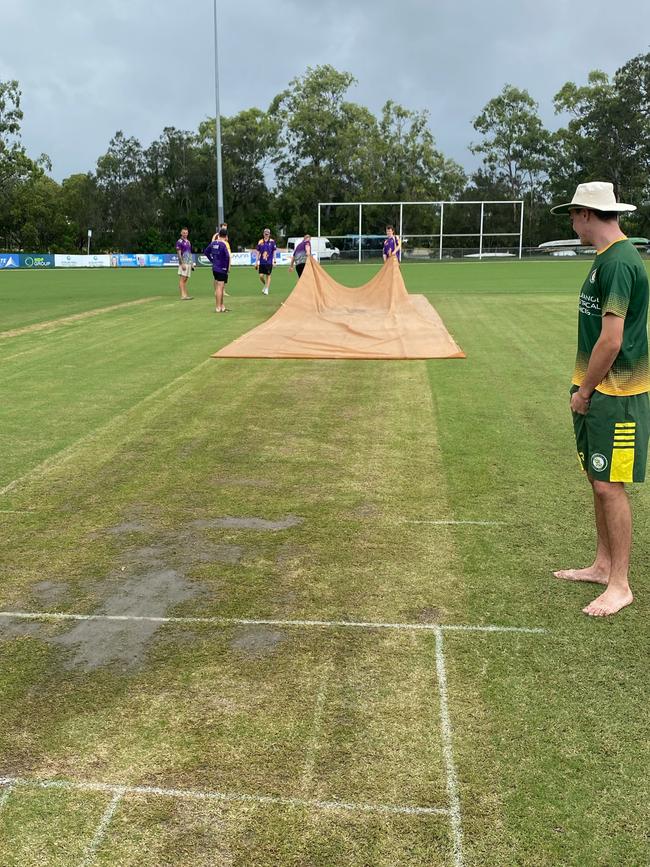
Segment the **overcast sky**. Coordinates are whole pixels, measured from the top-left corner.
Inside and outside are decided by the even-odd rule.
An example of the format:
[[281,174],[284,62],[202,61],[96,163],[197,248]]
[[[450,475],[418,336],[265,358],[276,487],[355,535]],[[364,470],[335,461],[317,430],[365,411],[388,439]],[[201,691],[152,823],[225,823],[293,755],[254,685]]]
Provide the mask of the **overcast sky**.
[[[541,116],[549,127],[557,128],[551,98],[568,79],[583,85],[589,71],[597,67],[610,74],[638,53],[649,51],[650,11],[648,0],[629,0],[622,8],[603,0],[582,4],[565,0],[399,0],[325,0],[309,3],[280,0],[264,4],[242,0],[218,0],[221,113],[227,116],[254,105],[266,110],[273,96],[309,67],[327,63],[358,78],[348,97],[377,113],[388,97],[411,109],[427,109],[438,148],[468,169],[477,165],[467,146],[477,138],[470,122],[507,82],[528,90],[540,105]],[[117,129],[138,138],[145,147],[168,125],[195,131],[200,121],[214,114],[213,0],[192,0],[186,4],[167,0],[56,0],[0,0],[1,23],[0,80],[18,79],[23,95],[23,142],[32,158],[46,152],[52,160],[56,180],[93,169]]]

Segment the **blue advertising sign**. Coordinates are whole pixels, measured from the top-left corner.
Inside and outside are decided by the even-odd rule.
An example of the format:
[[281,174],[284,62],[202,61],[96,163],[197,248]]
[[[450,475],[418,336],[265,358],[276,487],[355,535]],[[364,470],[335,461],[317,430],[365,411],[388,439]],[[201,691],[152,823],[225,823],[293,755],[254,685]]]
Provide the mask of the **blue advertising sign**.
[[164,266],[165,262],[163,254],[148,254],[147,259],[147,263],[149,267],[160,267]]
[[139,267],[138,257],[136,254],[118,254],[117,258],[119,267]]
[[0,254],[0,269],[10,269],[19,267],[19,254],[12,253],[14,254]]
[[20,267],[34,269],[50,268],[54,267],[54,255],[48,254],[20,254],[19,261]]

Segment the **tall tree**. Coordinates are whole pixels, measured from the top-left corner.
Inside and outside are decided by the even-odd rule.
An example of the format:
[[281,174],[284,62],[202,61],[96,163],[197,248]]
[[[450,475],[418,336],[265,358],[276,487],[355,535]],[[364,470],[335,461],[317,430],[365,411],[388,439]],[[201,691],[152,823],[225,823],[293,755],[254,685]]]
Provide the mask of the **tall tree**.
[[356,80],[350,73],[338,71],[328,64],[313,68],[309,67],[304,75],[293,79],[288,88],[272,101],[269,112],[280,126],[278,151],[274,159],[280,211],[289,234],[299,234],[310,229],[313,233],[317,201],[340,201],[358,197],[362,187],[360,175],[365,163],[368,138],[376,133],[376,120],[369,110],[346,100],[346,93]]
[[436,149],[434,136],[430,128],[428,111],[412,111],[390,100],[383,107],[377,130],[376,153],[380,160],[372,186],[367,190],[368,194],[375,195],[380,194],[388,200],[411,200],[444,199],[458,196],[465,187],[466,177],[462,167],[452,160],[446,158]]
[[[35,183],[43,178],[45,170],[51,169],[49,158],[43,153],[36,161],[29,158],[20,140],[20,131],[23,114],[21,107],[21,92],[17,80],[0,81],[0,238],[6,247],[19,245],[25,233],[23,225],[26,219],[27,201]],[[32,212],[31,219],[37,222],[30,225],[28,234],[30,243],[37,243],[39,236],[39,226],[37,214]]]
[[579,86],[572,82],[566,82],[554,98],[555,112],[569,114],[569,123],[556,134],[551,176],[555,195],[570,195],[578,182],[600,179],[611,181],[618,197],[639,202],[647,201],[650,191],[650,52],[633,58],[617,71],[612,79],[605,73],[597,70],[590,72],[586,85]]
[[97,160],[96,180],[102,199],[105,220],[107,243],[117,249],[126,249],[133,246],[136,238],[152,224],[152,204],[146,195],[144,154],[140,142],[133,137],[127,137],[119,130],[110,141],[108,151]]
[[[234,243],[239,246],[248,245],[257,241],[263,225],[272,223],[275,218],[275,210],[267,179],[270,174],[271,160],[277,148],[279,126],[277,120],[258,108],[250,108],[230,117],[221,117],[224,194],[224,208]],[[206,206],[214,226],[216,222],[216,181],[215,126],[214,118],[200,124],[198,138],[201,146],[203,158],[210,168],[205,180],[209,183],[205,190]]]
[[489,101],[473,123],[474,129],[485,137],[482,141],[470,146],[471,153],[482,155],[486,171],[497,181],[505,185],[513,199],[520,198],[533,189],[539,189],[543,182],[548,164],[550,135],[544,128],[538,113],[538,105],[528,92],[507,84],[498,96]]
[[[474,129],[484,136],[483,140],[470,146],[471,153],[483,155],[483,166],[472,178],[475,198],[498,199],[525,200],[525,244],[538,244],[541,213],[546,206],[545,196],[552,137],[544,127],[538,113],[538,104],[527,91],[506,84],[499,95],[488,102],[481,113],[473,121]],[[492,216],[490,228],[492,232],[518,230],[512,216],[503,210]]]

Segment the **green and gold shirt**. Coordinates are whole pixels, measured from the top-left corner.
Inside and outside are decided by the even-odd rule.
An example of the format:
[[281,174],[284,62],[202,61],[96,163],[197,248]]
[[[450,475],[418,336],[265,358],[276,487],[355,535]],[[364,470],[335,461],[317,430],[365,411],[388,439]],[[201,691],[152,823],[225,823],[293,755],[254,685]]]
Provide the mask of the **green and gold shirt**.
[[580,293],[578,321],[578,348],[572,383],[579,386],[583,383],[591,353],[601,333],[602,317],[610,313],[625,319],[622,346],[609,371],[596,390],[609,395],[626,396],[650,391],[647,326],[649,295],[648,275],[639,253],[629,240],[625,238],[615,242],[598,253]]

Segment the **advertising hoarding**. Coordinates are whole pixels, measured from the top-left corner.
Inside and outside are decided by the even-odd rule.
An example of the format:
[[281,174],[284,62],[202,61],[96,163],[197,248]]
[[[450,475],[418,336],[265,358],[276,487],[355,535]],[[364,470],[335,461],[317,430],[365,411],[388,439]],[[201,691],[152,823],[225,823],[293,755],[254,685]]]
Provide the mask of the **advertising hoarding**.
[[19,254],[13,253],[8,254],[0,254],[0,269],[14,269],[19,267]]
[[54,255],[48,254],[26,253],[28,254],[20,254],[19,261],[19,267],[24,268],[33,269],[54,268]]
[[110,267],[110,256],[107,254],[92,254],[86,257],[87,259],[87,267]]
[[55,254],[54,258],[55,260],[55,267],[86,267],[87,263],[87,256],[79,254]]
[[118,267],[139,267],[138,257],[136,254],[117,254],[117,261]]

